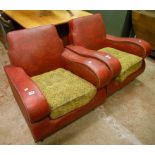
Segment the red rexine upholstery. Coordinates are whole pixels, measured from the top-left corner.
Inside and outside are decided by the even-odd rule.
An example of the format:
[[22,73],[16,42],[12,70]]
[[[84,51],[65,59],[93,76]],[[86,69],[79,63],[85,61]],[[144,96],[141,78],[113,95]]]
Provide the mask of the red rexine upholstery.
[[[31,79],[25,72],[21,67],[7,66],[5,66],[4,69],[8,76],[10,84],[13,84],[12,87],[14,89],[14,93],[16,93],[16,100],[19,102],[25,101],[21,104],[21,107],[23,113],[25,109],[29,112],[24,114],[28,115],[25,117],[32,123],[33,123],[42,119],[48,116],[50,112],[49,109],[48,104],[46,100],[39,90],[35,84]],[[40,108],[35,108],[38,107]]]
[[67,48],[72,51],[79,54],[79,55],[86,56],[92,58],[94,58],[102,62],[108,67],[111,72],[111,78],[113,78],[117,76],[120,72],[121,71],[121,67],[120,63],[116,58],[111,55],[106,53],[107,52],[103,53],[93,50],[90,50],[83,47],[81,46],[69,45],[65,48]]
[[[101,104],[102,104],[106,97],[106,91],[105,87],[108,83],[111,78],[111,71],[104,62],[100,61],[94,57],[91,58],[74,52],[68,49],[64,49],[61,41],[59,38],[55,28],[53,25],[49,25],[31,29],[27,29],[18,31],[10,32],[8,35],[9,50],[8,53],[12,64],[8,66],[4,66],[4,69],[8,78],[11,87],[15,98],[24,116],[31,131],[35,141],[38,141],[43,139],[49,135],[87,113],[92,109]],[[31,76],[53,70],[60,67],[61,67],[71,71],[75,74],[92,83],[98,88],[95,97],[87,104],[57,119],[50,119],[49,115],[50,112],[47,101],[35,83],[31,80]]]
[[88,81],[95,85],[98,88],[102,88],[106,85],[107,85],[111,78],[111,73],[107,66],[103,63],[95,59],[91,58],[83,57],[67,49],[63,52],[62,56],[64,61],[65,66],[64,67],[69,70],[81,77],[86,79]]
[[61,59],[60,59],[63,48],[62,41],[57,37],[57,33],[56,29],[53,25],[49,25],[47,26],[39,27],[35,28],[15,31],[8,33],[7,37],[9,44],[9,48],[8,53],[12,64],[19,67],[22,67],[28,75],[32,76],[55,69],[61,66]]
[[102,22],[102,18],[100,14],[96,14],[90,17],[92,18],[89,18],[89,16],[80,17],[75,19],[76,20],[71,20],[69,23],[69,27],[70,31],[69,36],[70,43],[74,43],[73,44],[85,47],[89,49],[96,50],[102,48],[103,46],[104,41],[106,37],[106,34],[103,21]]
[[115,37],[111,35],[106,34],[106,39],[104,43],[104,46],[115,48],[120,50],[125,51],[127,52],[141,57],[144,58],[149,55],[150,55],[151,51],[151,45],[147,42],[141,39],[133,38],[127,38]]
[[[147,56],[149,55],[151,51],[151,47],[149,43],[141,39],[133,38],[127,38],[115,37],[111,35],[106,34],[105,29],[105,27],[102,18],[100,14],[93,14],[95,15],[91,15],[83,17],[72,19],[69,23],[70,32],[69,33],[69,41],[71,45],[67,46],[67,48],[78,54],[83,55],[89,57],[94,57],[99,60],[105,63],[113,73],[113,79],[111,80],[107,86],[107,94],[108,96],[115,92],[117,90],[121,88],[133,80],[140,74],[144,71],[145,67],[145,61],[143,60],[143,64],[140,69],[130,75],[122,82],[121,83],[116,81],[114,77],[118,75],[120,68],[120,67],[117,61],[112,56],[113,62],[110,58],[109,60],[105,59],[106,52],[101,54],[101,52],[96,51],[106,47],[111,47],[117,49],[142,57],[143,59]],[[98,53],[100,53],[100,57],[99,55]],[[81,46],[83,47],[78,47]]]
[[[115,37],[111,35],[106,34],[105,29],[105,27],[102,18],[100,14],[96,14],[88,16],[72,19],[69,23],[70,31],[69,35],[69,39],[71,44],[76,45],[82,46],[86,48],[94,50],[98,50],[104,47],[110,47],[118,49],[124,51],[143,57],[143,58],[150,54],[151,47],[149,43],[141,39],[133,38],[127,38]],[[88,28],[91,27],[91,29]],[[99,42],[97,41],[98,39],[99,41]]]

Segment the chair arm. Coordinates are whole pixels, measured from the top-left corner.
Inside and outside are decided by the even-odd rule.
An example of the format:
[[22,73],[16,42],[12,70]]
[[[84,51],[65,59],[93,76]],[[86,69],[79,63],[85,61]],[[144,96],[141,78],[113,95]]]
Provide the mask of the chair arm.
[[21,67],[7,66],[5,66],[4,69],[8,78],[10,84],[16,100],[18,103],[24,115],[26,120],[31,122],[32,123],[36,122],[48,116],[50,112],[47,101],[46,100],[38,88],[28,75],[25,72]]
[[101,52],[93,50],[87,49],[81,46],[69,45],[67,46],[66,47],[66,48],[74,52],[75,53],[79,54],[79,55],[87,57],[96,59],[102,62],[108,67],[112,74],[112,76],[113,78],[117,76],[117,74],[118,76],[121,70],[121,65],[118,59],[109,54],[105,52]]
[[104,46],[115,48],[129,53],[134,54],[143,58],[144,58],[150,54],[151,52],[151,45],[147,42],[141,39],[135,38],[129,38],[117,37],[110,35],[107,34],[106,36],[106,40],[104,42]]
[[110,71],[106,65],[100,61],[96,60],[96,59],[84,57],[77,54],[66,48],[62,54],[62,58],[64,63],[64,68],[68,69],[69,70],[75,74],[81,77],[95,85],[97,88],[101,88],[108,84],[111,79],[112,79],[112,75]]

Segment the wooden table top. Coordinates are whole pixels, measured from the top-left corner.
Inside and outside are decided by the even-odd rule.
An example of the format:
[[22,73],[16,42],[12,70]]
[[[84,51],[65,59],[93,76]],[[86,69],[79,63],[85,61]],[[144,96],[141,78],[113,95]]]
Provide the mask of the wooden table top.
[[40,10],[3,10],[3,12],[9,16],[12,19],[22,26],[22,27],[27,28],[37,27],[38,26],[52,24],[57,25],[61,24],[66,23],[71,19],[83,16],[91,15],[92,14],[85,11],[71,10],[71,11],[73,15],[72,17],[71,15],[68,11],[64,10],[52,10],[47,12],[49,13],[45,15],[41,15],[40,12]]

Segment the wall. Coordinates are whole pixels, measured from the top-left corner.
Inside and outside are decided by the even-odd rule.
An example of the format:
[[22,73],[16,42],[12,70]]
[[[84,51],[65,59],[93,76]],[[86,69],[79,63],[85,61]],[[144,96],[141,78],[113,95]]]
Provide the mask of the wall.
[[106,29],[107,33],[117,36],[121,36],[126,37],[130,35],[131,29],[131,11],[125,10],[89,10],[89,12],[94,13],[101,13],[102,16],[104,20],[105,26],[106,24]]

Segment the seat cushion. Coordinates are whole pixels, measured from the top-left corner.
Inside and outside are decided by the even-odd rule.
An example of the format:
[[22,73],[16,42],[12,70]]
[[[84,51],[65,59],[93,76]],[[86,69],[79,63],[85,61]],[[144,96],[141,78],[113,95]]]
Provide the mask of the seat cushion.
[[120,73],[117,77],[116,79],[118,82],[122,82],[131,74],[138,70],[142,65],[142,58],[138,56],[128,53],[112,48],[108,47],[98,50],[102,52],[103,52],[103,51],[112,55],[117,58],[120,62],[122,68]]
[[87,81],[64,69],[60,68],[59,67],[58,69],[39,75],[32,77],[32,79],[37,85],[47,100],[48,103],[51,110],[50,118],[55,119],[64,115],[88,103],[95,95],[97,90],[96,87]]

